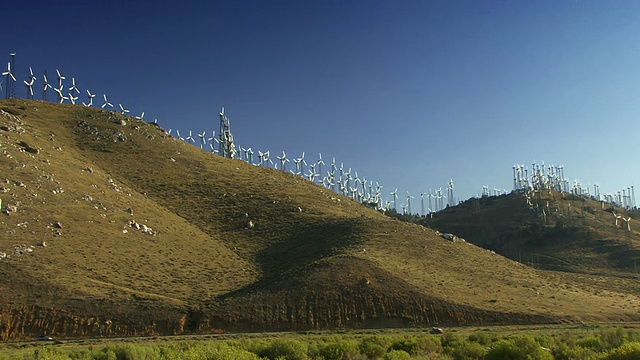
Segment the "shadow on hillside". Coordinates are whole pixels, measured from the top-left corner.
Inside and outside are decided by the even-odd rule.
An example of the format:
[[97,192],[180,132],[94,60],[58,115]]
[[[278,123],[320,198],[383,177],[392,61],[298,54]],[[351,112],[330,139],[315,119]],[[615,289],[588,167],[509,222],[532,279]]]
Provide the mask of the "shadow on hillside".
[[342,254],[346,248],[355,246],[360,242],[361,238],[359,231],[363,225],[357,220],[350,219],[340,221],[336,220],[306,221],[300,222],[297,226],[293,226],[290,233],[282,240],[268,247],[256,255],[256,260],[263,272],[263,277],[255,283],[223,295],[216,299],[222,300],[249,293],[259,289],[276,292],[286,289],[296,289],[296,285],[302,285],[306,273],[317,261],[329,257]]

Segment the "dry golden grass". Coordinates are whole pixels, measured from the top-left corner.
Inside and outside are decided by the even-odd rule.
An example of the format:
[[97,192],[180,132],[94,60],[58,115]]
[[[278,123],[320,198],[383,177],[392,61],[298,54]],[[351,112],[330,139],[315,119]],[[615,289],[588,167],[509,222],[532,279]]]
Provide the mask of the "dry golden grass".
[[[18,204],[16,213],[0,216],[0,251],[12,256],[0,261],[0,336],[6,340],[43,332],[71,336],[94,336],[100,329],[109,335],[203,332],[215,330],[275,330],[353,327],[425,326],[435,324],[470,324],[593,321],[626,321],[638,317],[637,299],[623,278],[581,277],[565,273],[537,270],[470,244],[443,240],[431,229],[390,219],[357,203],[293,175],[218,157],[167,135],[160,127],[104,110],[26,100],[0,100],[1,147],[0,180],[8,192],[0,194],[4,206]],[[17,257],[12,249],[18,244],[35,245],[34,252]],[[153,237],[129,226],[132,219],[158,233]],[[40,149],[38,155],[24,150],[24,145]],[[514,211],[513,224],[523,220]],[[256,225],[248,230],[248,220]]]

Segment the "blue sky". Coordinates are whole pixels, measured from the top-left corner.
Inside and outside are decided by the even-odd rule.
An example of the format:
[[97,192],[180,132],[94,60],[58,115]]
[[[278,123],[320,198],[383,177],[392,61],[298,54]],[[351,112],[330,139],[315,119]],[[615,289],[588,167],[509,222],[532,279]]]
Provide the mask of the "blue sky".
[[401,197],[446,186],[450,177],[454,180],[456,197],[462,200],[480,193],[483,185],[511,190],[514,163],[564,164],[566,178],[588,184],[599,183],[603,194],[638,184],[640,169],[633,160],[637,157],[640,128],[640,1],[243,1],[182,2],[150,1],[35,1],[2,5],[0,64],[9,60],[9,52],[16,52],[17,96],[26,97],[23,82],[32,66],[40,84],[46,69],[52,82],[57,68],[69,79],[74,76],[80,89],[107,96],[114,105],[121,103],[135,115],[145,112],[145,120],[157,119],[163,128],[197,132],[218,130],[220,106],[225,106],[238,145],[277,154],[284,150],[293,157],[305,152],[307,159],[316,159],[320,151],[326,161],[333,158],[383,185],[386,196],[397,187]]

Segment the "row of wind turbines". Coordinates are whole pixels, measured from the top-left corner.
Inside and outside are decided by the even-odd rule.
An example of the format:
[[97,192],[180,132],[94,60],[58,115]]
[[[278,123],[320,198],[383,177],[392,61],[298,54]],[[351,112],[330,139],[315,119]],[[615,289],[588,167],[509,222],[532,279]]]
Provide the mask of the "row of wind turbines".
[[[443,209],[447,206],[452,205],[452,200],[445,204],[445,198],[454,199],[452,179],[447,187],[448,196],[443,194],[442,188],[432,191],[420,193],[421,205],[419,214],[412,207],[412,199],[416,199],[407,190],[406,203],[400,203],[398,188],[389,193],[391,199],[386,198],[382,192],[383,186],[378,182],[361,175],[354,169],[348,168],[334,157],[329,164],[325,162],[320,152],[317,159],[309,160],[304,152],[299,156],[288,156],[285,151],[274,157],[269,150],[265,151],[255,151],[250,147],[244,147],[234,144],[231,158],[239,159],[256,166],[267,167],[297,175],[342,195],[363,203],[382,211],[386,211],[402,209],[402,214],[418,214],[422,216],[427,216]],[[192,130],[182,133],[178,130],[170,129],[166,131],[169,135],[215,154],[220,154],[220,143],[214,129],[210,133],[206,130],[194,134]],[[220,116],[224,116],[224,109],[220,112]]]
[[[419,214],[411,206],[413,197],[407,190],[405,203],[400,203],[398,188],[389,193],[391,200],[383,195],[382,186],[379,182],[368,179],[351,168],[346,168],[343,163],[338,164],[335,157],[327,168],[320,152],[317,160],[307,161],[304,151],[300,157],[289,157],[284,151],[273,159],[270,151],[254,151],[249,147],[245,148],[233,145],[233,138],[223,130],[222,125],[217,137],[214,129],[210,134],[206,131],[194,134],[191,129],[186,133],[174,132],[170,129],[166,132],[172,136],[217,155],[240,159],[257,166],[269,167],[294,174],[346,196],[382,211],[386,211],[402,209],[402,214],[416,214],[427,216],[455,204],[452,179],[448,184],[447,195],[443,194],[442,188],[427,192],[420,192],[421,206]],[[82,91],[78,86],[75,77],[71,77],[70,84],[66,83],[67,77],[57,68],[55,82],[51,83],[46,71],[42,74],[41,99],[48,102],[51,91],[55,93],[55,101],[61,104],[66,103],[88,107],[98,106],[106,111],[115,109],[124,115],[129,115],[131,111],[120,103],[118,104],[119,110],[110,102],[106,94],[102,94],[103,101],[99,104],[94,104],[95,94],[88,89],[83,89],[86,93],[86,101],[79,101]],[[13,97],[17,81],[15,71],[15,53],[10,53],[11,60],[7,64],[7,70],[1,74],[6,77],[6,98]],[[38,77],[29,66],[29,74],[23,82],[27,99],[36,99]],[[220,113],[221,123],[228,123],[223,107]],[[135,119],[144,120],[144,111]]]
[[[338,164],[334,157],[327,167],[320,152],[317,160],[307,161],[304,151],[300,157],[289,157],[284,151],[273,159],[270,151],[253,151],[251,147],[240,147],[235,145],[230,131],[229,122],[222,107],[220,114],[221,128],[217,137],[214,129],[208,136],[207,130],[194,135],[190,129],[186,137],[177,129],[173,135],[171,129],[166,133],[181,140],[221,156],[240,159],[257,166],[269,167],[303,177],[337,193],[369,205],[381,211],[394,210],[403,214],[429,216],[448,207],[458,205],[454,193],[454,184],[452,179],[447,183],[445,195],[442,188],[420,193],[420,212],[415,211],[412,205],[413,196],[407,191],[402,204],[397,188],[388,194],[390,199],[383,195],[381,184],[358,174],[351,168],[346,168],[343,163]],[[601,195],[599,185],[594,183],[594,193],[590,194],[590,186],[583,187],[579,181],[574,181],[572,187],[564,175],[564,166],[538,164],[534,162],[530,171],[525,165],[517,164],[512,167],[513,175],[514,191],[525,191],[531,189],[549,189],[592,198],[628,209],[635,208],[634,186],[617,192]],[[82,92],[78,86],[75,77],[71,77],[71,85],[65,84],[66,77],[56,68],[56,81],[52,86],[45,70],[42,76],[41,91],[42,100],[48,101],[49,90],[55,93],[57,102],[93,107],[96,94],[85,88],[87,102],[78,101]],[[6,81],[6,98],[13,97],[17,80],[15,73],[15,53],[10,53],[11,60],[7,64],[7,70],[2,73]],[[24,82],[27,99],[35,99],[36,76],[30,66],[29,73]],[[492,191],[485,185],[480,196],[497,196],[508,194],[507,190],[496,188]],[[115,107],[103,92],[100,108],[113,111]],[[131,111],[119,103],[119,112],[127,116]],[[144,120],[144,111],[135,119]],[[2,82],[0,82],[0,93],[2,90]]]
[[512,166],[513,174],[514,191],[543,190],[554,190],[560,192],[570,193],[577,196],[581,196],[613,205],[629,210],[636,208],[635,193],[633,184],[616,192],[604,194],[601,193],[599,184],[594,183],[592,193],[590,184],[584,186],[578,179],[571,182],[565,177],[563,165],[545,165],[543,161],[539,164],[533,161],[531,169],[522,164],[516,164]]

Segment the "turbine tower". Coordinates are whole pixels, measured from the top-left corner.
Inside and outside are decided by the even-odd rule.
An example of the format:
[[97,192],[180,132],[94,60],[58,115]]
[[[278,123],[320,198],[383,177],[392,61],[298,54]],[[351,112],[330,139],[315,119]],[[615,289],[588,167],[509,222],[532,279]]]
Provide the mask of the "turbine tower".
[[5,98],[7,99],[15,97],[15,86],[16,78],[13,72],[15,71],[15,53],[10,53],[11,59],[9,63],[8,61],[7,67],[7,71],[1,74],[6,76],[6,94]]
[[223,106],[219,115],[220,119],[219,144],[219,155],[228,158],[234,158],[236,153],[234,144],[233,140],[233,136],[230,129],[230,124],[229,120],[225,114],[225,110]]

